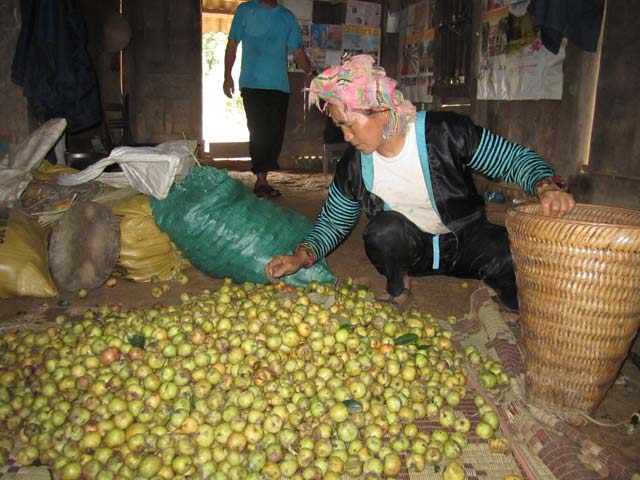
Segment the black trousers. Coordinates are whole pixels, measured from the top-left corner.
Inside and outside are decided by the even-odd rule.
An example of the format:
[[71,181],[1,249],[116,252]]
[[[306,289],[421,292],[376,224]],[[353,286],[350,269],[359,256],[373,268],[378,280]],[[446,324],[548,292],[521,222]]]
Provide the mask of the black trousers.
[[483,220],[473,223],[460,232],[441,234],[438,239],[439,255],[439,266],[434,270],[434,235],[423,232],[402,214],[392,211],[382,211],[371,218],[363,234],[366,254],[378,271],[387,278],[387,292],[396,297],[403,291],[403,280],[405,276],[447,275],[464,278],[474,278],[481,279],[498,292],[498,296],[505,306],[517,310],[517,292],[514,269],[506,229]]
[[250,134],[249,149],[252,162],[252,172],[255,174],[267,172],[279,169],[278,160],[284,137],[289,98],[289,94],[278,90],[271,90],[242,88],[241,92],[247,119],[248,130]]

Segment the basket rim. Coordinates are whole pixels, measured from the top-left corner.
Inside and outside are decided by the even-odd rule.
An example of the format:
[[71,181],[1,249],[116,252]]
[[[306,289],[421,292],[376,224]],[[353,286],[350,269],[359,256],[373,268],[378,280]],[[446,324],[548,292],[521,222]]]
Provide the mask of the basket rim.
[[[626,223],[610,223],[594,222],[582,220],[569,219],[562,217],[551,217],[536,213],[526,212],[520,208],[532,205],[539,205],[539,202],[527,202],[509,207],[507,214],[515,212],[517,211],[521,215],[549,222],[553,222],[565,224],[573,224],[598,226],[636,229],[640,230],[640,224],[635,225]],[[604,210],[623,212],[633,212],[637,213],[640,219],[640,210],[627,208],[588,204],[580,203],[576,203],[576,208],[581,207],[588,207],[589,209]]]

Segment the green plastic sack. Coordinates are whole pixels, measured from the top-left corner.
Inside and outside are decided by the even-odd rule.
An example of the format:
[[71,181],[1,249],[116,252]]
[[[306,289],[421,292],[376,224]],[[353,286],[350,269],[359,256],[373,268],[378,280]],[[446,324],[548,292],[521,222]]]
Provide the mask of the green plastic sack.
[[[208,167],[195,167],[183,181],[173,186],[168,196],[162,200],[152,199],[151,205],[154,218],[160,229],[166,232],[178,248],[191,262],[195,267],[210,276],[219,278],[229,277],[238,282],[268,283],[264,270],[267,263],[277,254],[290,253],[311,227],[309,219],[301,214],[256,197],[239,181],[230,177],[227,171]],[[285,282],[294,286],[301,286],[313,281],[332,284],[336,280],[330,271],[326,261],[322,260],[309,269],[302,269],[295,274],[282,278]]]

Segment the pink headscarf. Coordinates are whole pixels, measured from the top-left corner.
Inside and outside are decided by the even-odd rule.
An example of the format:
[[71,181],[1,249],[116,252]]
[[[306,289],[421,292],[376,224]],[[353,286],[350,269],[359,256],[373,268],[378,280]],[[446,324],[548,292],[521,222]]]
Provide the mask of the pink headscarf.
[[[416,114],[416,107],[403,97],[402,93],[396,90],[396,81],[386,76],[386,71],[382,67],[376,66],[373,57],[366,55],[357,55],[337,66],[330,67],[317,76],[311,83],[309,90],[309,105],[314,104],[324,112],[329,104],[334,105],[346,119],[353,113],[363,114],[370,110],[381,107],[390,111],[390,117],[389,134],[394,135],[404,135],[409,124],[415,122]],[[319,105],[321,100],[327,103],[323,106]]]

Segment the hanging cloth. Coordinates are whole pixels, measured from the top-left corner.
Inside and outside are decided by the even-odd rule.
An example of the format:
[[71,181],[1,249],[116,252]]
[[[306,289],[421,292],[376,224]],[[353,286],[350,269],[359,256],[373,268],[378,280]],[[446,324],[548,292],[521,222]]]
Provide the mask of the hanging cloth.
[[12,65],[12,81],[22,87],[24,95],[29,101],[40,123],[56,117],[66,118],[70,133],[97,125],[101,120],[101,107],[97,79],[87,49],[87,32],[85,23],[77,8],[74,0],[22,0],[21,7],[22,23]]
[[546,48],[554,54],[558,53],[563,37],[567,36],[569,40],[581,49],[592,52],[596,52],[604,8],[604,0],[530,0],[528,11],[534,18],[535,26],[540,30],[542,42]]

